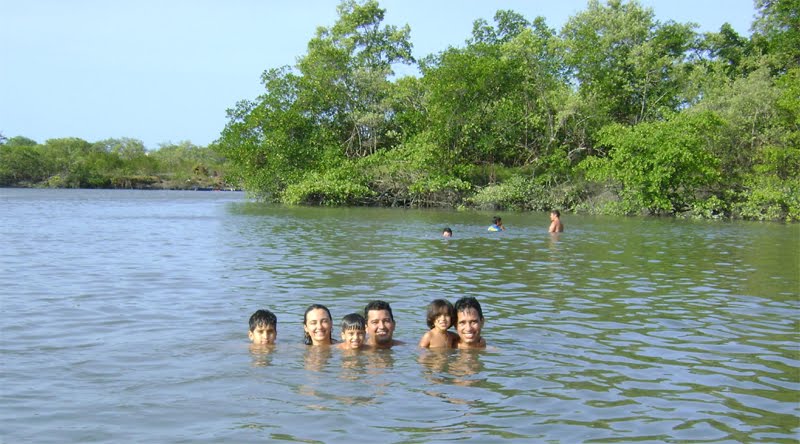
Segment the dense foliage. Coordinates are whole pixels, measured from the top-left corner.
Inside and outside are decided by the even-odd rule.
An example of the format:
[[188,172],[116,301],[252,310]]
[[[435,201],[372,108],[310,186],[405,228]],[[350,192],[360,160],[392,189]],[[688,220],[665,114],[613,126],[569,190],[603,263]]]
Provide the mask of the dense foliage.
[[[16,137],[0,145],[0,185],[43,182],[63,186],[132,185],[133,178],[152,177],[169,170],[181,181],[209,171],[225,172],[227,180],[264,199],[291,204],[471,207],[538,211],[552,208],[599,213],[673,215],[688,217],[800,221],[800,0],[754,0],[757,13],[750,36],[741,36],[727,23],[717,32],[698,34],[695,24],[656,20],[653,11],[634,0],[589,0],[586,9],[569,18],[560,31],[548,27],[543,17],[528,19],[513,11],[497,11],[492,24],[480,18],[462,47],[451,47],[418,61],[411,58],[411,29],[383,25],[384,11],[375,0],[344,0],[337,8],[339,19],[329,28],[321,26],[294,67],[272,67],[262,74],[263,93],[228,110],[228,123],[212,148],[163,148],[146,156],[131,140],[90,143],[74,139],[52,140],[40,145]],[[419,69],[418,76],[394,76],[400,63]]]
[[[755,0],[758,13],[751,38],[740,36],[727,23],[716,33],[697,34],[696,25],[656,21],[652,10],[634,1],[610,0],[605,4],[592,0],[557,32],[540,17],[530,20],[512,11],[497,11],[493,24],[478,19],[463,47],[451,47],[417,62],[410,58],[410,29],[382,25],[385,11],[374,1],[344,1],[338,6],[339,20],[330,28],[320,28],[295,66],[270,69],[263,75],[264,93],[254,100],[242,101],[230,114],[217,149],[232,162],[232,171],[250,192],[270,200],[292,203],[339,205],[460,206],[529,210],[555,208],[622,214],[664,214],[713,218],[734,217],[787,220],[800,220],[800,85],[800,48],[798,18],[800,0]],[[392,73],[398,63],[416,64],[421,75],[396,78]]]
[[28,138],[17,136],[0,142],[0,186],[74,188],[197,189],[226,189],[232,187],[224,182],[225,161],[213,148],[195,146],[188,142],[162,145],[157,151],[147,151],[141,141],[133,139],[109,139],[93,143],[77,138],[49,139],[42,145]]

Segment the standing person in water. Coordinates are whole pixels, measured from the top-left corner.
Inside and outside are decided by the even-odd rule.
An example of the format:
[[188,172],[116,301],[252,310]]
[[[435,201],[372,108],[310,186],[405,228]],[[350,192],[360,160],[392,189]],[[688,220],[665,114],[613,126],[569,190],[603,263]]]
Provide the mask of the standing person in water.
[[378,348],[390,348],[395,345],[400,345],[404,343],[393,339],[393,335],[396,325],[390,305],[386,301],[376,300],[368,303],[364,310],[364,316],[366,320],[367,345]]
[[329,346],[336,343],[332,337],[332,319],[329,309],[323,305],[317,304],[312,304],[305,310],[303,323],[304,333],[304,344],[309,345],[316,345]]
[[341,337],[342,341],[338,346],[339,349],[346,350],[356,350],[365,348],[366,324],[364,317],[357,313],[352,313],[343,317],[341,325]]
[[457,347],[460,349],[481,349],[486,348],[486,344],[485,340],[481,335],[482,328],[484,324],[484,319],[480,303],[473,297],[462,297],[455,303],[454,308],[456,312],[456,331],[459,337]]
[[496,216],[494,216],[492,221],[492,225],[488,228],[488,231],[494,232],[501,231],[505,230],[505,228],[500,217]]
[[549,233],[564,232],[564,226],[560,219],[560,212],[557,210],[552,210],[550,213],[550,217],[551,223],[549,227]]
[[458,341],[458,335],[448,330],[454,323],[456,317],[454,307],[449,301],[442,299],[437,299],[428,304],[426,321],[430,330],[424,334],[419,343],[419,346],[425,348],[455,348]]

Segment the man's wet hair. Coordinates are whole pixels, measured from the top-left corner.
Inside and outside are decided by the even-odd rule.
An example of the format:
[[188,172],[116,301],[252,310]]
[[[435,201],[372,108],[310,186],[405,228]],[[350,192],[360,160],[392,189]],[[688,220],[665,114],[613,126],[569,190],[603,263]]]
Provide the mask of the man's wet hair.
[[484,318],[481,306],[477,299],[473,297],[463,297],[458,299],[454,305],[455,310],[456,314],[463,311],[467,310],[471,308],[476,310],[479,316],[479,319],[483,320]]
[[393,314],[390,306],[387,302],[380,300],[376,300],[368,303],[364,310],[364,318],[368,318],[368,312],[374,310],[384,310],[388,311],[390,315],[390,319],[394,322]]

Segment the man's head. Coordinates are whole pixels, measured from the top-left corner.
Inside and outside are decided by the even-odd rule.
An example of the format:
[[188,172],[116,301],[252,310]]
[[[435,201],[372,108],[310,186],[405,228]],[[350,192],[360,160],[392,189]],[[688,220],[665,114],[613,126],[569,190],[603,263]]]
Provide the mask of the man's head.
[[389,346],[393,344],[393,334],[395,327],[395,323],[390,305],[384,301],[377,300],[369,303],[364,310],[364,315],[367,324],[366,327],[369,344],[379,346]]
[[456,301],[454,306],[456,314],[456,331],[460,338],[460,342],[466,346],[471,347],[481,346],[482,342],[481,331],[484,324],[484,319],[480,303],[473,297],[463,297]]

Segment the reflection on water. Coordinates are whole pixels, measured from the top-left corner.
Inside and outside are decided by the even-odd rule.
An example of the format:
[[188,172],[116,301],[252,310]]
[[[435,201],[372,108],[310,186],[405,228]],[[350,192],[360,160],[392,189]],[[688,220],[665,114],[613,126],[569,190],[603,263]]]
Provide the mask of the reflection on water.
[[[241,194],[58,190],[0,190],[0,289],[0,348],[3,354],[0,434],[4,442],[243,442],[279,440],[329,442],[365,437],[387,442],[469,441],[580,442],[797,442],[800,394],[798,225],[792,225],[564,216],[569,231],[548,235],[546,214],[503,214],[507,232],[486,233],[492,214],[464,212],[272,207],[247,202]],[[347,313],[360,311],[372,298],[390,301],[397,321],[396,337],[408,344],[389,350],[346,351],[302,345],[302,314],[309,302],[326,303],[336,323]],[[436,297],[453,301],[464,294],[479,298],[487,321],[482,332],[491,348],[485,351],[417,349],[416,340],[426,331],[425,306]],[[278,341],[272,348],[248,347],[246,332],[248,315],[264,306],[278,316]],[[455,237],[440,238],[442,226],[452,227]]]
[[271,359],[271,355],[275,350],[275,346],[268,344],[250,344],[249,349],[252,360],[252,365],[258,367],[264,367],[270,365]]

